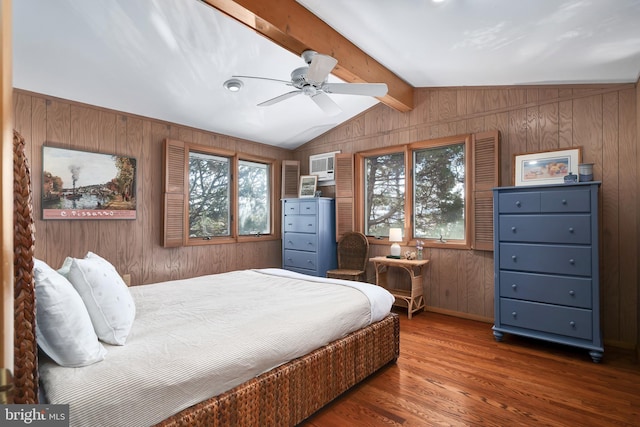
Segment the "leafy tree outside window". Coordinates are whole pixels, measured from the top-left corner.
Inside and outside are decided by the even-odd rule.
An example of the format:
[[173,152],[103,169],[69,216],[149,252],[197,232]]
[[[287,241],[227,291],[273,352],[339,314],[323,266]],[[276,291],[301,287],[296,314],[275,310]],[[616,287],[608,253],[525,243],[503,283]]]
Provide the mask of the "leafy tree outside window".
[[204,238],[230,235],[230,188],[231,176],[230,171],[231,159],[224,157],[190,151],[189,156],[189,238]]
[[405,177],[404,152],[399,152],[368,157],[364,158],[365,226],[365,234],[371,236],[388,236],[390,227],[403,228],[404,221],[405,185]]
[[414,238],[461,240],[465,240],[465,143],[455,144],[413,151],[413,191],[414,197],[413,216]]
[[271,211],[270,202],[270,165],[266,164],[240,160],[238,164],[238,213],[239,217],[238,221],[239,235],[248,235],[269,234],[271,222],[270,215]]

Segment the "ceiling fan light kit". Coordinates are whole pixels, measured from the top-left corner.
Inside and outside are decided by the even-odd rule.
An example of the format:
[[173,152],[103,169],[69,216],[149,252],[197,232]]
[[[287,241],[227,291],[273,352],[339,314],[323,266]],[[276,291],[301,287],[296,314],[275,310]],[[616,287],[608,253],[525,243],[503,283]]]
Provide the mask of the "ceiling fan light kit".
[[358,95],[380,97],[385,96],[388,90],[386,83],[328,83],[328,76],[337,64],[337,60],[331,56],[320,54],[311,50],[305,50],[301,56],[308,66],[297,68],[291,73],[291,80],[287,81],[255,76],[231,76],[235,79],[248,78],[275,81],[294,87],[294,90],[257,104],[262,107],[276,104],[299,94],[307,95],[321,110],[330,115],[340,114],[343,110],[326,94]]

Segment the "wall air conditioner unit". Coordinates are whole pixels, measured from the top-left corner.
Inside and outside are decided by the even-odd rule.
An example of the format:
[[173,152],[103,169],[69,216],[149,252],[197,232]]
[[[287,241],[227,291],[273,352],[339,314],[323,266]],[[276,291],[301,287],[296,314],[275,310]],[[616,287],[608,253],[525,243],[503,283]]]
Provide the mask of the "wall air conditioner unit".
[[329,181],[334,180],[334,176],[335,154],[340,153],[340,151],[333,152],[325,153],[314,155],[309,156],[309,175],[318,175],[318,181]]

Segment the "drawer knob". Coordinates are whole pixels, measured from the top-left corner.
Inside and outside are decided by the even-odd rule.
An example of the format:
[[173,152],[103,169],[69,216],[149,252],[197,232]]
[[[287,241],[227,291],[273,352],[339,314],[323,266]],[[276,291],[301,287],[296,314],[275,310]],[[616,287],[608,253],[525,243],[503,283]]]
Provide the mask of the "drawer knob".
[[575,295],[575,291],[574,290],[570,290],[569,293],[570,296],[574,296]]
[[568,204],[567,203],[567,200],[566,199],[562,199],[562,202],[560,202],[564,205]]
[[516,255],[512,255],[512,257],[511,257],[514,262],[517,261],[517,256]]
[[573,265],[575,264],[575,260],[574,259],[570,259],[569,262],[572,266]]
[[574,233],[574,228],[572,227],[570,227],[569,230],[570,233]]
[[511,231],[515,233],[516,232],[516,228],[514,225],[512,228],[511,226]]
[[516,284],[512,284],[511,286],[513,290],[516,290],[517,289],[517,285]]
[[511,314],[513,318],[516,318],[517,316],[517,312],[515,311],[514,310]]
[[570,321],[569,324],[572,328],[575,328],[576,324],[575,321]]
[[314,225],[310,223],[309,222],[308,226],[311,227]]
[[516,201],[515,204],[518,208],[519,207],[521,206],[521,202],[520,201]]

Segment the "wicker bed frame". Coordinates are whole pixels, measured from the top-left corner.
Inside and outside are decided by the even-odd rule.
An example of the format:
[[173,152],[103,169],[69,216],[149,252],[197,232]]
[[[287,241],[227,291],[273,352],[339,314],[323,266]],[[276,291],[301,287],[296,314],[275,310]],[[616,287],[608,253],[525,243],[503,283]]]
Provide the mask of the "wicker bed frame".
[[[162,422],[157,426],[227,426],[231,425],[292,426],[302,421],[345,391],[399,356],[399,319],[397,315],[391,314],[384,319],[301,357],[271,370],[224,393],[188,408]],[[38,374],[37,347],[35,333],[35,287],[33,275],[34,233],[29,165],[24,153],[24,139],[14,131],[14,270],[15,274],[14,297],[15,326],[13,403],[38,404]]]

